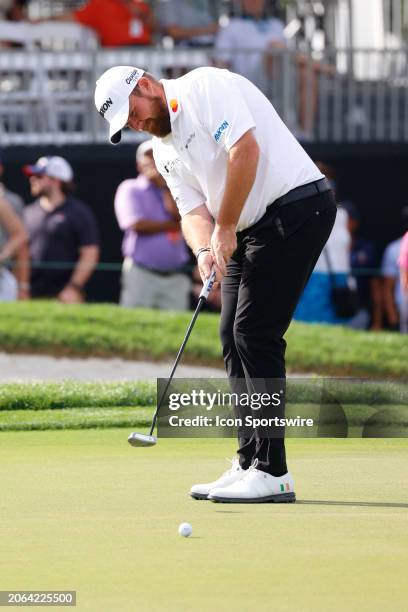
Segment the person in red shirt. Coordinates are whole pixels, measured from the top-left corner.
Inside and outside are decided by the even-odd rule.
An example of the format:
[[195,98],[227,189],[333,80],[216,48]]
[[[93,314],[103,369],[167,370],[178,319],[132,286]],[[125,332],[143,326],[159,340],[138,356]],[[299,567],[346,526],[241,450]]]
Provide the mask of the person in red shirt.
[[59,21],[75,21],[85,26],[92,28],[98,36],[102,46],[109,47],[141,45],[149,45],[153,43],[152,35],[155,28],[154,17],[148,4],[140,0],[89,0],[82,8],[53,18]]

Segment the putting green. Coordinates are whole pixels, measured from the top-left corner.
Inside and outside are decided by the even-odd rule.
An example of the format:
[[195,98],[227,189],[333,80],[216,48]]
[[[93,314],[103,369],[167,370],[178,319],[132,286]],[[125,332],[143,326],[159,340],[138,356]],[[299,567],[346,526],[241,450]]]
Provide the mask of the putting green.
[[[408,440],[289,440],[287,445],[291,469],[296,479],[297,504],[227,505],[192,500],[186,495],[191,483],[214,478],[226,465],[222,459],[234,453],[234,440],[164,440],[152,449],[134,449],[126,444],[126,430],[101,430],[0,433],[0,589],[64,589],[77,591],[77,610],[101,612],[219,610],[245,612],[255,609],[265,611],[389,610],[393,612],[405,610],[408,594],[406,571],[408,560]],[[186,520],[193,525],[193,536],[185,540],[177,535],[177,525]]]

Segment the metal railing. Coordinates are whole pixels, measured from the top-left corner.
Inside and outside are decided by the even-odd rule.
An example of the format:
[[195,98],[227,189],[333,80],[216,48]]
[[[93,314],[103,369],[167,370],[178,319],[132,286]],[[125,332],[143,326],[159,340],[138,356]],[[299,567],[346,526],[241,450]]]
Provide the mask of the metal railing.
[[[2,50],[0,54],[0,145],[103,143],[107,141],[107,124],[96,112],[93,101],[94,84],[103,71],[114,65],[136,65],[147,69],[158,78],[174,78],[196,67],[210,65],[225,65],[251,79],[270,99],[290,129],[301,138],[317,142],[408,142],[408,48],[380,50],[364,49],[330,49],[317,60],[288,49],[272,49],[267,52],[234,49],[227,53],[210,49],[168,49],[146,47],[119,50],[100,50],[61,52]],[[140,135],[126,133],[124,141],[140,141]]]

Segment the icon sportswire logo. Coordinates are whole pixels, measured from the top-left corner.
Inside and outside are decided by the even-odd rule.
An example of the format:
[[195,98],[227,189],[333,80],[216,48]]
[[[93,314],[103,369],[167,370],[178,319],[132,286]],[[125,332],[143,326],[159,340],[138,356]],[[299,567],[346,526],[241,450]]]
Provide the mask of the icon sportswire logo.
[[229,125],[228,121],[225,120],[219,127],[217,130],[214,135],[215,140],[217,143],[220,139],[222,135],[222,134]]

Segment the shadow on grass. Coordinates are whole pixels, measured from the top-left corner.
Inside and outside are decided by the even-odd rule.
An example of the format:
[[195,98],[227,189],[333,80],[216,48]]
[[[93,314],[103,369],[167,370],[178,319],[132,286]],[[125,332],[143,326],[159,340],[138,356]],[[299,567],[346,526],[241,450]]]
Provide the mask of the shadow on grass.
[[384,508],[388,507],[393,508],[408,508],[408,503],[388,502],[365,502],[349,501],[315,500],[297,500],[295,504],[316,505],[329,505],[346,506],[369,507],[373,507]]

